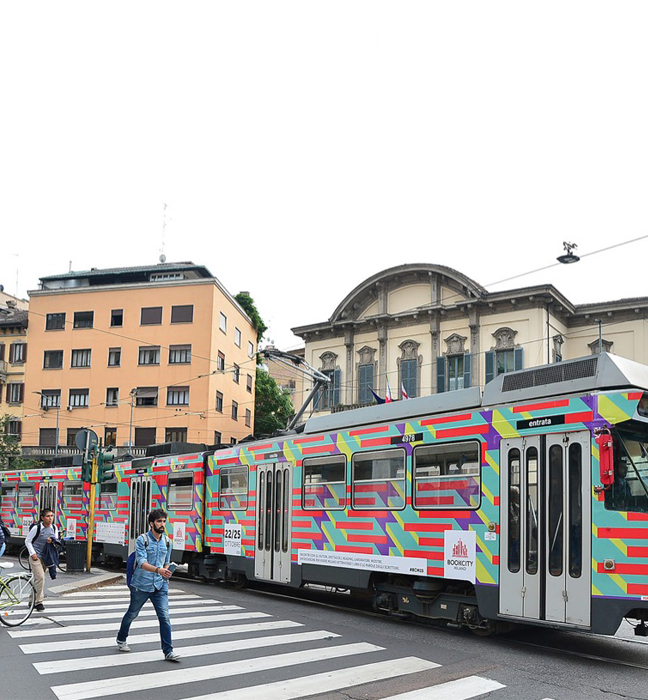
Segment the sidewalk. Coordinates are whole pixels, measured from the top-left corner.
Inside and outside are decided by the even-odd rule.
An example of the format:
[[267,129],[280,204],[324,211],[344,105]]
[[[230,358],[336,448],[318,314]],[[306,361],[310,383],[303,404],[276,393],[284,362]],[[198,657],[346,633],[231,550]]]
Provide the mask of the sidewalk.
[[[125,575],[119,572],[107,572],[103,570],[92,568],[90,572],[69,573],[57,571],[57,577],[53,581],[46,573],[45,582],[45,597],[55,597],[74,592],[98,588],[116,583],[125,583]],[[4,571],[5,575],[11,572],[19,573],[23,571],[16,557],[6,555],[1,558],[2,563],[14,563],[13,568]]]

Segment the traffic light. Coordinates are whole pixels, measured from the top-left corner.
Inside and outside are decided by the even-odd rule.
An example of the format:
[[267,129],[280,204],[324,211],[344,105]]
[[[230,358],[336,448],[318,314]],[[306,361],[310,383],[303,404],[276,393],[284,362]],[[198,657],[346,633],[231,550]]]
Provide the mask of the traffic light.
[[98,483],[102,483],[113,478],[114,476],[114,464],[115,455],[112,451],[112,446],[105,451],[100,450],[97,457],[98,461],[97,480]]
[[91,483],[92,479],[93,453],[92,455],[92,451],[84,461],[83,460],[81,474],[82,472],[82,481],[86,483]]

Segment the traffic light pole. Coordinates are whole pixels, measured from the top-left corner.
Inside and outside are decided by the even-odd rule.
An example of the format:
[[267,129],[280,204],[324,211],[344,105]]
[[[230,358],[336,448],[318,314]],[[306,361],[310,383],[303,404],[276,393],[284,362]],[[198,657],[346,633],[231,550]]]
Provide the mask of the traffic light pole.
[[[94,532],[95,502],[96,493],[98,468],[97,463],[98,462],[97,457],[98,452],[95,449],[92,459],[92,468],[90,488],[89,519],[88,523],[87,536],[86,567],[87,572],[91,572],[92,543]],[[102,449],[100,445],[98,449]]]

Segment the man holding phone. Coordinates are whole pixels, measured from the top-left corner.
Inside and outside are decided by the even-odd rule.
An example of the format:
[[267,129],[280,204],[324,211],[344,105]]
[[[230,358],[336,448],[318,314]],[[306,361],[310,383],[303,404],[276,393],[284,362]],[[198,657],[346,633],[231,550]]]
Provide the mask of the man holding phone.
[[170,565],[171,542],[165,534],[167,515],[163,509],[154,509],[148,514],[149,531],[136,539],[136,562],[130,585],[130,605],[122,620],[117,637],[117,647],[120,652],[130,652],[127,640],[131,624],[135,620],[146,601],[151,600],[159,621],[162,650],[167,661],[176,662],[181,658],[173,649],[168,604],[168,580],[172,575],[175,565]]

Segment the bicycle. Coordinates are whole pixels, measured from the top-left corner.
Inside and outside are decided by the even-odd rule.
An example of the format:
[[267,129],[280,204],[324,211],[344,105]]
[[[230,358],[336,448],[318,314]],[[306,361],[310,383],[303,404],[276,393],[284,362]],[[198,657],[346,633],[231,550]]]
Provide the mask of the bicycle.
[[[59,560],[57,567],[61,572],[65,573],[67,569],[66,556],[66,552],[64,540],[53,541],[59,552]],[[18,559],[21,567],[26,571],[30,571],[30,563],[29,565],[30,556],[26,546],[23,546],[19,552]]]
[[13,568],[13,563],[4,563],[0,562],[0,623],[10,627],[14,627],[22,624],[30,617],[35,607],[36,591],[33,582],[33,575],[20,573],[3,577],[1,573],[5,569]]

